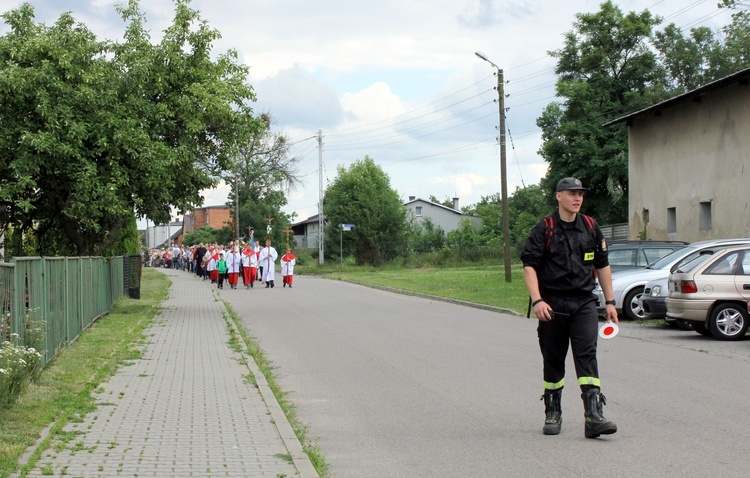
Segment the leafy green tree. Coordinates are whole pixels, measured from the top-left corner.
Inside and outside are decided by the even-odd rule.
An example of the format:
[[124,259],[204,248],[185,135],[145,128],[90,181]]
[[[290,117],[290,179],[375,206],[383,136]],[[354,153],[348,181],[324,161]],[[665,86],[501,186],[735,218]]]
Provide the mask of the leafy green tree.
[[[531,228],[544,216],[550,213],[553,209],[547,194],[539,185],[532,185],[524,188],[519,188],[508,198],[509,220],[509,226],[511,238],[511,246],[518,250],[522,247]],[[502,229],[502,201],[500,193],[480,198],[479,202],[470,208],[470,212],[482,218],[482,227],[480,234],[482,245],[500,248],[504,247]]]
[[721,2],[717,5],[721,8],[727,8],[735,10],[742,12],[750,9],[750,2],[741,0],[721,0]]
[[[728,75],[742,69],[750,66],[750,13],[746,10],[734,14],[730,24],[722,28],[723,44],[719,54],[715,54],[716,59],[714,61],[719,72],[716,78]],[[736,3],[745,9],[749,8],[747,3]]]
[[684,36],[681,29],[674,24],[670,24],[661,31],[655,33],[654,44],[659,53],[660,62],[667,71],[671,81],[674,93],[684,92],[695,88],[713,79],[712,59],[717,46],[717,42],[711,29],[704,27],[691,29],[689,38]]
[[446,244],[459,260],[481,260],[483,257],[479,249],[483,245],[483,239],[479,232],[475,228],[472,222],[467,218],[463,218],[460,223],[458,228],[448,232]]
[[326,191],[324,199],[324,213],[327,217],[329,225],[326,230],[326,253],[330,256],[337,256],[340,239],[338,224],[355,224],[355,228],[344,235],[343,255],[348,256],[353,255],[358,264],[366,264],[377,266],[404,254],[406,227],[406,213],[398,193],[390,187],[390,179],[368,155],[362,160],[356,161],[347,168],[339,165],[336,178]]
[[439,225],[435,225],[430,218],[426,217],[420,220],[413,218],[409,222],[408,243],[411,250],[418,254],[440,251],[444,246],[446,242],[446,235],[444,230]]
[[237,215],[234,209],[235,196],[238,200],[240,235],[247,235],[250,227],[254,228],[256,239],[262,242],[266,236],[266,226],[269,222],[267,218],[272,218],[272,241],[278,244],[282,243],[283,231],[291,224],[292,218],[280,209],[287,204],[286,192],[300,184],[300,179],[297,170],[299,159],[289,155],[289,142],[285,135],[271,132],[272,117],[268,114],[262,114],[261,118],[264,127],[255,132],[250,142],[242,147],[237,157],[233,159],[231,169],[225,175],[225,182],[234,185],[228,197],[228,203],[233,209],[233,215]]
[[[659,52],[660,62],[668,72],[673,89],[672,94],[676,94],[696,88],[704,84],[718,79],[750,66],[750,18],[744,10],[733,15],[730,24],[724,26],[716,33],[705,27],[691,29],[689,37],[685,36],[679,28],[673,24],[668,25],[664,30],[655,34],[654,45]],[[733,2],[734,8],[741,8],[740,4]]]
[[201,243],[206,244],[217,242],[218,244],[219,230],[210,226],[205,226],[185,234],[182,240],[182,244],[187,246],[196,245]]
[[218,184],[219,172],[228,168],[229,161],[261,125],[249,105],[254,99],[253,89],[246,81],[249,68],[238,61],[235,50],[212,59],[212,44],[220,35],[187,6],[189,0],[175,0],[175,18],[158,44],[151,44],[137,0],[130,0],[126,6],[117,8],[126,24],[124,42],[98,41],[92,32],[65,12],[52,27],[34,23],[34,8],[28,3],[1,16],[10,29],[0,40],[0,94],[4,100],[0,113],[0,223],[11,227],[26,237],[37,237],[37,254],[103,254],[134,215],[162,223],[169,221],[172,206],[182,213],[202,203],[200,191]]
[[586,200],[589,214],[594,214],[602,223],[626,221],[627,217],[628,174],[627,169],[627,127],[621,124],[614,127],[603,126],[607,121],[646,106],[665,95],[664,69],[659,68],[656,55],[647,43],[658,20],[649,11],[624,13],[610,1],[602,3],[599,12],[577,14],[574,29],[566,34],[563,48],[550,53],[557,59],[557,93],[564,101],[549,104],[536,124],[542,129],[543,144],[539,153],[549,164],[548,174],[540,183],[546,191],[553,192],[558,179],[568,176],[578,177],[591,189]]
[[105,251],[103,255],[107,257],[129,254],[136,254],[140,252],[141,248],[141,242],[136,220],[134,216],[130,216],[122,227],[118,231],[113,242]]

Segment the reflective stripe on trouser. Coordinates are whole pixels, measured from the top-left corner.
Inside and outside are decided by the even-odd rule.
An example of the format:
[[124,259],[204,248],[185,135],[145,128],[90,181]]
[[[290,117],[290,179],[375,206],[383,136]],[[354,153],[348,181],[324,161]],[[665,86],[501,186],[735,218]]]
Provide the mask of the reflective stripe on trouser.
[[593,294],[587,297],[577,298],[556,297],[543,295],[544,300],[552,307],[553,311],[568,314],[567,316],[556,315],[551,321],[545,322],[540,321],[538,327],[538,336],[544,364],[543,380],[545,389],[552,390],[558,388],[564,383],[565,369],[565,361],[569,346],[572,350],[576,373],[579,378],[579,386],[592,385],[599,386],[598,364],[596,355],[598,332],[598,317],[596,311],[596,300]]
[[564,386],[564,379],[563,379],[556,383],[544,382],[544,389],[547,390],[558,390],[563,388]]

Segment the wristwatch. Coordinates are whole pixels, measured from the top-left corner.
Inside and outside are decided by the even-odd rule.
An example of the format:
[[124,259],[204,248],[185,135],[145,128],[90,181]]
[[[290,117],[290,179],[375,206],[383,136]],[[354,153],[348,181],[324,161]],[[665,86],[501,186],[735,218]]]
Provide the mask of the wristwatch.
[[609,300],[605,301],[605,305],[611,305],[616,306],[616,302],[613,298],[613,300]]

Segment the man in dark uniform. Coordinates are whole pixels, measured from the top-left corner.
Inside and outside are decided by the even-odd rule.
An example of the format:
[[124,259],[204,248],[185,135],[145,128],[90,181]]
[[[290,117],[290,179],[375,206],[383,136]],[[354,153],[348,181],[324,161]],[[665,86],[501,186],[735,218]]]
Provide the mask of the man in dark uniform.
[[196,251],[196,274],[199,278],[204,276],[203,263],[203,258],[207,252],[207,250],[202,242],[201,242],[198,247]]
[[558,211],[547,217],[533,228],[528,237],[521,257],[524,268],[524,279],[532,301],[534,313],[538,320],[538,337],[543,359],[545,417],[544,434],[555,435],[561,431],[561,393],[564,385],[565,361],[569,344],[572,349],[578,382],[581,389],[585,412],[585,437],[592,438],[617,432],[617,426],[603,417],[602,407],[606,402],[600,391],[597,357],[598,320],[596,306],[594,270],[596,271],[606,300],[606,320],[618,323],[613,293],[611,273],[608,261],[607,246],[600,229],[593,219],[580,213],[585,189],[577,178],[564,178],[558,182],[556,189]]

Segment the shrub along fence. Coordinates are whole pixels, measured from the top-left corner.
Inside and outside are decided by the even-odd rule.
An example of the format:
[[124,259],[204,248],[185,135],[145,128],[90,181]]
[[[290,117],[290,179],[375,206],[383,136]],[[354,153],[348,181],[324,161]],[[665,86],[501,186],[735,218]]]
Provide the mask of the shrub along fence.
[[61,349],[76,339],[82,331],[107,312],[118,298],[125,296],[140,297],[140,255],[128,255],[114,258],[92,257],[17,257],[8,263],[0,261],[0,310],[3,316],[0,325],[0,341],[14,340],[24,346],[31,329],[41,327],[44,337],[42,366],[52,360]]

